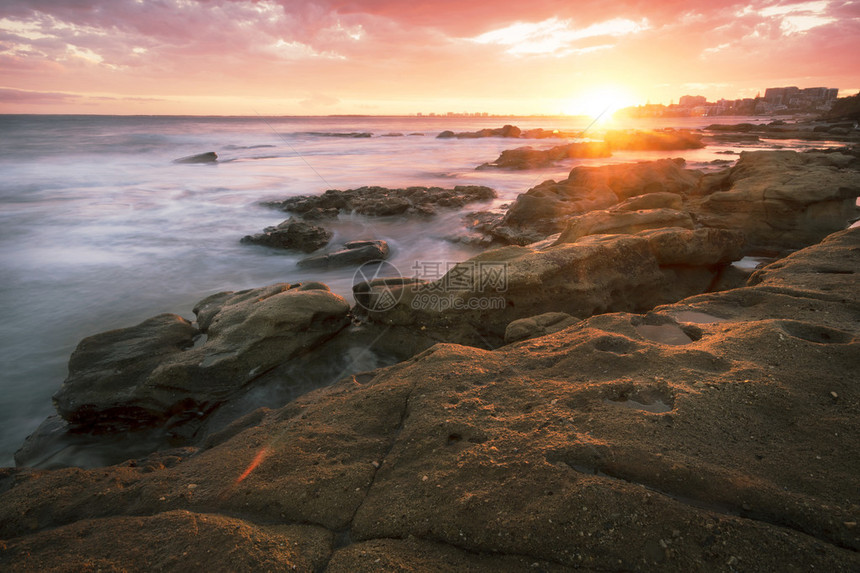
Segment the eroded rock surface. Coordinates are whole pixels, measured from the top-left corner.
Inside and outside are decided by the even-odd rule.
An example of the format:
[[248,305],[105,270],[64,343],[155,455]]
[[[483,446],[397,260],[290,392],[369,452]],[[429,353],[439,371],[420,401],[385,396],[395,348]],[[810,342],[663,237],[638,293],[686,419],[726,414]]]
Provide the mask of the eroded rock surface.
[[489,351],[448,344],[438,345],[400,365],[348,378],[279,409],[257,412],[197,454],[167,465],[157,455],[108,468],[43,471],[7,469],[0,472],[0,565],[5,570],[72,569],[119,563],[132,570],[172,566],[178,554],[203,567],[227,564],[234,569],[297,567],[325,571],[368,571],[382,567],[427,570],[674,571],[856,571],[860,566],[860,426],[856,373],[860,365],[860,295],[854,278],[860,270],[860,230],[852,228],[761,270],[748,288],[699,296],[640,315],[616,313],[592,317],[556,333]]
[[[549,312],[561,312],[583,317],[613,311],[642,311],[692,295],[707,291],[725,265],[740,258],[743,235],[736,232],[714,229],[695,230],[673,227],[637,233],[638,228],[628,230],[628,234],[603,234],[603,228],[586,229],[584,225],[577,234],[529,246],[509,246],[488,251],[455,266],[438,281],[401,284],[358,285],[368,319],[378,324],[422,329],[435,333],[442,340],[490,348],[500,345],[509,322]],[[636,213],[622,212],[627,219]],[[396,303],[380,304],[389,298]]]
[[671,193],[680,196],[694,191],[698,186],[702,176],[701,172],[684,169],[685,162],[681,159],[666,159],[657,161],[595,167],[580,166],[573,169],[566,180],[560,181],[548,180],[519,195],[500,223],[488,230],[492,236],[505,242],[524,244],[540,240],[563,229],[570,217],[583,214],[595,210],[606,209],[634,197],[659,193],[661,200],[665,200],[665,193]]
[[844,228],[858,213],[855,203],[860,193],[860,172],[844,169],[854,158],[838,153],[798,153],[791,151],[759,151],[742,153],[736,165],[723,172],[707,176],[703,181],[701,192],[703,200],[689,206],[698,221],[705,226],[740,230],[746,233],[750,245],[788,249],[799,248],[818,242],[829,234]]

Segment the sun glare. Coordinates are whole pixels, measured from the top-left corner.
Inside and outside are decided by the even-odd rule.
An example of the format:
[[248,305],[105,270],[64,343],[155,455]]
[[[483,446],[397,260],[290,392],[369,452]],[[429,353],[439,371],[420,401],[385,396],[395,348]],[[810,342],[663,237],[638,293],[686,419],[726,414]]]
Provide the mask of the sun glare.
[[611,87],[604,87],[582,92],[568,101],[563,111],[568,115],[582,115],[597,119],[602,122],[609,121],[614,113],[622,108],[637,104],[635,97],[623,88]]

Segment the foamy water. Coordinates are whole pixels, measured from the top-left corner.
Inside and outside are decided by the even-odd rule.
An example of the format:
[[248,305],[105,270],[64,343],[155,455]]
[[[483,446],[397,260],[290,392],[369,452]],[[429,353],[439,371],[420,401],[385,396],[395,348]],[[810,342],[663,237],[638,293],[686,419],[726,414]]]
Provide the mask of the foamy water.
[[[297,271],[298,255],[238,244],[241,237],[282,221],[287,215],[257,205],[261,201],[369,185],[394,187],[421,186],[488,185],[499,191],[498,201],[467,207],[465,211],[498,207],[546,178],[564,178],[572,166],[682,156],[695,167],[716,159],[734,159],[716,151],[740,148],[729,145],[687,152],[661,153],[620,153],[610,159],[569,161],[554,168],[526,172],[474,171],[477,165],[495,159],[501,151],[526,144],[546,148],[561,143],[557,140],[526,141],[495,138],[454,140],[434,138],[441,130],[469,131],[513,122],[523,128],[581,129],[586,125],[576,119],[525,120],[417,118],[207,118],[57,116],[0,116],[0,310],[0,465],[12,465],[12,454],[45,417],[54,414],[50,399],[66,375],[69,355],[81,338],[105,330],[129,326],[166,311],[193,319],[192,304],[214,292],[255,287],[283,281],[321,280],[350,300],[354,270]],[[407,277],[416,261],[459,262],[476,251],[447,239],[464,231],[461,212],[451,211],[429,220],[378,220],[344,216],[333,228],[336,242],[365,238],[386,239],[392,248],[391,262]],[[220,162],[213,165],[173,164],[173,158],[215,150]],[[695,127],[713,122],[708,118],[668,122]],[[332,133],[372,133],[370,138],[331,137]]]

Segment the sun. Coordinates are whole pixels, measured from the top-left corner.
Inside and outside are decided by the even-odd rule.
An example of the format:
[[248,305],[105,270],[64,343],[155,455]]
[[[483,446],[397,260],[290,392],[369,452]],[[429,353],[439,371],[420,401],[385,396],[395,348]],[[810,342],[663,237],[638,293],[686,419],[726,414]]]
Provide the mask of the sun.
[[609,121],[614,113],[622,108],[636,104],[636,99],[627,89],[611,86],[606,86],[587,90],[568,100],[563,111],[567,115],[577,115],[590,117],[601,122]]

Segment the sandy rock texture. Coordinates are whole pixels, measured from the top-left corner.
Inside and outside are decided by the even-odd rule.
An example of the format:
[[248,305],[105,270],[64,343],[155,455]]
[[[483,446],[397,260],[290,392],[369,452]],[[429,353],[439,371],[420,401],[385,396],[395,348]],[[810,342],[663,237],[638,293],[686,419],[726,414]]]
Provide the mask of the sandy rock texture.
[[[619,217],[594,212],[577,219],[558,239],[526,246],[511,246],[490,250],[457,265],[436,281],[399,284],[358,285],[364,303],[363,314],[373,323],[431,332],[440,340],[491,348],[502,345],[509,322],[549,312],[560,312],[581,317],[616,311],[640,312],[695,294],[707,292],[729,263],[741,257],[743,234],[719,229],[689,229],[681,227],[661,227],[668,221],[689,221],[689,215],[672,210],[667,216],[652,217],[649,211],[621,212]],[[615,234],[607,235],[603,223],[621,219],[628,225],[633,221],[648,222],[659,228],[644,223],[624,233],[614,226]],[[390,298],[393,304],[381,304]],[[636,233],[642,227],[649,230]]]
[[700,224],[711,227],[738,229],[744,231],[750,245],[788,249],[799,248],[819,241],[829,234],[845,227],[846,223],[857,217],[856,199],[860,194],[860,172],[846,169],[853,160],[853,156],[837,153],[798,153],[790,151],[769,151],[765,152],[743,152],[735,165],[727,170],[704,178],[701,190],[704,199],[691,203],[690,208]]
[[856,571],[860,566],[860,426],[860,400],[855,383],[860,361],[860,297],[855,278],[860,269],[860,229],[850,229],[757,272],[745,288],[696,296],[643,314],[611,313],[589,318],[560,331],[490,351],[451,344],[438,345],[396,366],[348,377],[276,410],[261,410],[237,421],[198,450],[160,453],[107,468],[54,470],[4,469],[0,474],[0,568],[8,571],[107,569],[132,570],[210,568],[339,571],[401,570],[424,571]]

